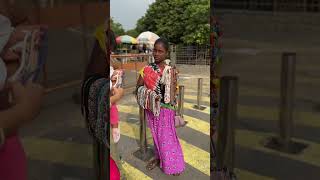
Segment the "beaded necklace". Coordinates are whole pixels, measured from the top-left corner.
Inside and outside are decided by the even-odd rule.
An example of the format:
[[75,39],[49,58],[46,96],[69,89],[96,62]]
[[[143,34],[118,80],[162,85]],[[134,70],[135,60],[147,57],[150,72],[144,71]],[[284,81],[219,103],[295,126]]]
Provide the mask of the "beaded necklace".
[[138,88],[137,95],[137,100],[139,105],[144,109],[150,110],[155,116],[159,116],[160,112],[160,103],[158,100],[156,103],[156,98],[160,97],[158,95],[155,91],[150,90],[143,86],[142,86]]

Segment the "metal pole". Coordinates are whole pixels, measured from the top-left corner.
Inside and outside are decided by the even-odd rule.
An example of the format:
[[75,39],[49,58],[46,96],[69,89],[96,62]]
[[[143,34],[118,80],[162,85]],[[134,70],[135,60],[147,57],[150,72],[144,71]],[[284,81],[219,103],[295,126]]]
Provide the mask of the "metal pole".
[[180,85],[182,86],[179,86],[179,92],[178,107],[178,114],[182,117],[183,117],[184,111],[184,105],[183,107],[184,101],[184,86]]
[[279,113],[280,119],[280,138],[286,150],[289,150],[289,148],[293,131],[293,116],[294,104],[295,82],[295,74],[296,54],[294,53],[283,53],[282,58],[281,84],[281,90],[280,95],[281,99],[280,106],[280,115]]
[[147,151],[147,146],[146,129],[146,125],[145,114],[144,109],[140,107],[139,109],[140,119],[140,148],[143,154],[145,154]]
[[198,85],[197,100],[197,104],[193,106],[195,107],[194,108],[199,110],[203,110],[207,107],[201,106],[202,96],[202,94],[203,80],[204,79],[200,78],[198,80]]
[[221,78],[220,98],[219,101],[220,102],[219,111],[219,117],[217,125],[218,127],[217,151],[217,165],[218,169],[222,169],[222,168],[226,167],[232,172],[234,167],[235,151],[235,125],[234,125],[237,120],[237,116],[238,94],[238,78],[231,76],[225,76]]
[[197,103],[199,109],[201,105],[199,104],[201,104],[202,92],[203,79],[201,78],[199,78],[198,81],[198,92],[197,96],[198,94],[197,99]]
[[147,129],[145,115],[144,109],[140,107],[139,109],[140,121],[140,148],[132,154],[138,158],[144,161],[146,161],[150,159],[153,155],[153,154],[150,148],[148,148],[147,143],[147,135],[146,131]]

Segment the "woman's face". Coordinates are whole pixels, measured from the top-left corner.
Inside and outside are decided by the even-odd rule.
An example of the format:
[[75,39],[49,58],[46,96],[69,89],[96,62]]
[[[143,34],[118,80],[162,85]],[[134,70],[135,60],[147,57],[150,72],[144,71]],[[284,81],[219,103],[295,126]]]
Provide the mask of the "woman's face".
[[155,45],[153,51],[153,55],[156,63],[159,63],[165,60],[167,56],[167,51],[164,47],[162,43],[158,43],[156,44]]

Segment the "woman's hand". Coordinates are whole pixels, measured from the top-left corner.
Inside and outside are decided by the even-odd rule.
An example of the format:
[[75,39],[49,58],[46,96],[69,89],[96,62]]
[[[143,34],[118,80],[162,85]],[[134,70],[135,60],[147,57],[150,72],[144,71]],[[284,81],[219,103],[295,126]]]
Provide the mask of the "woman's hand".
[[114,95],[110,97],[110,102],[113,103],[114,103],[120,100],[124,94],[124,92],[123,88],[113,88],[113,91]]
[[116,74],[114,73],[115,74],[111,76],[111,80],[112,82],[116,82],[117,80]]
[[38,114],[40,111],[41,106],[43,97],[44,95],[44,91],[43,87],[37,84],[31,83],[33,82],[29,82],[24,86],[20,83],[13,83],[11,87],[12,87],[13,102],[17,107],[21,108],[21,115],[26,121],[30,121],[34,119]]
[[123,88],[113,88],[114,92],[115,95],[120,96],[122,97],[124,93],[124,92]]
[[44,89],[39,85],[29,82],[24,86],[20,83],[14,83],[10,84],[6,87],[12,94],[13,102],[12,106],[8,109],[0,112],[1,116],[0,127],[5,129],[6,135],[16,131],[16,129],[31,121],[36,118],[39,113],[41,108],[42,100],[44,93]]
[[26,82],[28,83],[24,86],[20,83],[14,83],[12,86],[12,91],[13,99],[16,105],[20,106],[25,108],[25,112],[22,114],[24,114],[31,119],[35,118],[35,117],[39,112],[41,107],[42,101],[42,99],[44,95],[44,89],[41,85],[35,84],[31,82]]

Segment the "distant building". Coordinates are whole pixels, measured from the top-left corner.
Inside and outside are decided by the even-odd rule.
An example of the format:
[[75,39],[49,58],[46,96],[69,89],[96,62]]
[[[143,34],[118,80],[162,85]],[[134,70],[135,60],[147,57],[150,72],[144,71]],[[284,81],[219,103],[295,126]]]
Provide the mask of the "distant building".
[[320,0],[216,0],[215,5],[214,5],[216,9],[234,9],[243,10],[262,11],[275,11],[279,12],[283,11],[288,12],[319,12]]

